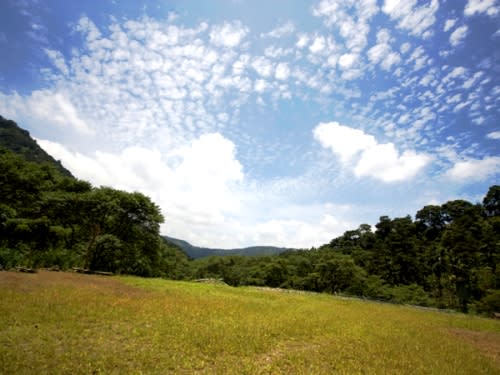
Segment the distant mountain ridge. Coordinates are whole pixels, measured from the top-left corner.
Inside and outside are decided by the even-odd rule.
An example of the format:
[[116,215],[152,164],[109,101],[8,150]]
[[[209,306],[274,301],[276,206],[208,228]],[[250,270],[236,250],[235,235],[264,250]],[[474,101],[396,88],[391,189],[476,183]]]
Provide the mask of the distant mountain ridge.
[[229,256],[233,255],[254,256],[261,256],[276,255],[289,250],[294,250],[289,248],[276,247],[272,246],[255,246],[243,248],[227,249],[206,248],[202,247],[194,246],[184,240],[174,238],[167,236],[162,236],[166,241],[179,247],[191,258],[195,259],[212,256]]
[[31,137],[29,132],[19,127],[14,121],[6,119],[0,115],[0,147],[3,147],[25,158],[27,161],[41,163],[48,163],[52,165],[65,176],[73,177],[70,171],[63,167],[60,161],[56,160],[41,148],[35,140]]

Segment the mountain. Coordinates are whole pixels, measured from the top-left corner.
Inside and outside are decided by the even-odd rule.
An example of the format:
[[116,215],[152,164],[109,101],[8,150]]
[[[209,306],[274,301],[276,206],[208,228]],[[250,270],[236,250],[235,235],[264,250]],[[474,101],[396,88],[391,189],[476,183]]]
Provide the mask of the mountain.
[[48,163],[55,166],[59,172],[68,177],[73,177],[71,173],[67,169],[62,166],[61,162],[56,160],[42,149],[32,137],[31,137],[29,132],[19,127],[14,121],[6,119],[0,115],[0,147],[3,147],[23,157],[28,161],[40,163]]
[[275,255],[293,249],[269,246],[256,246],[243,248],[229,249],[219,249],[199,247],[192,245],[186,241],[166,236],[162,236],[166,241],[179,247],[191,258],[194,259],[212,256],[228,256],[232,255],[255,256],[262,256]]

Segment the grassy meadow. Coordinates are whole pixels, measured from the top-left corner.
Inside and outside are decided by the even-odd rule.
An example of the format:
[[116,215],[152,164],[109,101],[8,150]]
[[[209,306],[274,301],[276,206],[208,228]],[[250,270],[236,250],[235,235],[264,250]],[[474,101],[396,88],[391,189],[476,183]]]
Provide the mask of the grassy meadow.
[[128,277],[110,277],[52,272],[29,274],[0,271],[0,374],[364,374],[500,374],[500,322],[467,315],[423,310],[409,307],[359,301],[326,295],[298,293],[254,288],[233,288],[228,286]]

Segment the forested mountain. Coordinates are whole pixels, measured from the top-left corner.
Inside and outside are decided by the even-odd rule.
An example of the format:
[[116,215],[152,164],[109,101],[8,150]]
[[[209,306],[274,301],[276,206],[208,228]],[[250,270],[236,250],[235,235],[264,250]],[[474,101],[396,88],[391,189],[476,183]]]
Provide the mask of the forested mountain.
[[[181,279],[218,278],[231,285],[256,285],[352,295],[400,303],[408,303],[492,314],[500,310],[500,185],[491,186],[480,204],[455,199],[440,205],[425,206],[413,216],[394,218],[382,215],[375,227],[363,223],[358,229],[348,231],[317,249],[299,250],[259,247],[228,251],[193,247],[185,241],[160,237],[159,227],[163,220],[159,207],[147,197],[137,192],[131,193],[104,187],[96,187],[62,172],[53,162],[28,161],[26,154],[31,148],[15,142],[9,149],[0,147],[0,268],[58,266],[64,269],[75,266],[100,271]],[[1,143],[6,143],[17,130],[10,124],[3,128],[12,130],[0,134]],[[269,252],[281,252],[276,255],[256,255]],[[187,256],[181,249],[185,250],[194,260],[189,261]],[[21,139],[30,135],[21,131]],[[20,150],[21,155],[14,153],[11,149]]]
[[72,174],[50,155],[44,151],[30,135],[28,131],[20,128],[14,121],[5,119],[0,114],[0,146],[12,151],[17,154],[23,156],[28,161],[41,163],[45,162],[52,165],[63,175],[68,176],[72,176]]
[[247,256],[258,256],[277,255],[285,251],[293,250],[292,249],[269,246],[256,246],[243,248],[229,249],[219,249],[199,247],[192,245],[186,241],[166,236],[163,237],[168,242],[176,245],[182,249],[191,259],[196,259],[213,256],[232,256],[236,255]]

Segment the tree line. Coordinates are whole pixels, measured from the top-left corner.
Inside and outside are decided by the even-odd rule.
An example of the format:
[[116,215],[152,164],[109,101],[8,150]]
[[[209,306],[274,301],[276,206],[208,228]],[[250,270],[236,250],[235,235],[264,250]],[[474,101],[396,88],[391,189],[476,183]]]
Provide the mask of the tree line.
[[497,265],[500,255],[500,185],[491,186],[482,202],[475,204],[462,200],[454,200],[441,205],[425,206],[412,217],[390,218],[382,215],[374,228],[364,223],[357,229],[348,231],[319,248],[287,251],[278,255],[254,257],[237,256],[213,257],[190,260],[178,247],[160,237],[159,227],[163,220],[159,207],[143,194],[126,192],[106,187],[94,187],[89,183],[60,172],[53,164],[32,162],[4,148],[0,149],[0,263],[5,269],[20,265],[30,267],[82,267],[95,270],[152,277],[165,277],[175,279],[194,279],[217,278],[232,286],[254,285],[358,296],[386,301],[488,313],[500,312],[500,269]]
[[473,204],[464,200],[454,200],[441,205],[427,205],[417,212],[414,220],[409,216],[392,219],[383,215],[374,228],[366,224],[360,225],[358,229],[348,231],[317,249],[288,251],[272,257],[250,258],[211,258],[196,260],[194,269],[197,277],[218,277],[232,285],[257,285],[360,296],[379,300],[461,310],[465,312],[472,310],[491,314],[500,311],[500,268],[498,264],[500,257],[500,185],[491,186],[481,204]]

